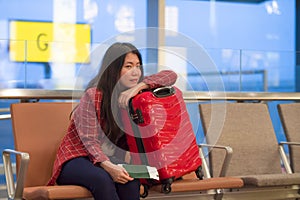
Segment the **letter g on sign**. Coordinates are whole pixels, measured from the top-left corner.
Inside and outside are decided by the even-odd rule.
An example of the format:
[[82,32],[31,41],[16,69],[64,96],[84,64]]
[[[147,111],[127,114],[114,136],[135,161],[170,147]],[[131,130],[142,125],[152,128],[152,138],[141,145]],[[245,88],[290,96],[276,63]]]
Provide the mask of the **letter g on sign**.
[[43,40],[43,38],[47,36],[45,33],[40,33],[37,37],[37,45],[38,49],[42,51],[46,51],[48,48],[48,44],[46,40]]

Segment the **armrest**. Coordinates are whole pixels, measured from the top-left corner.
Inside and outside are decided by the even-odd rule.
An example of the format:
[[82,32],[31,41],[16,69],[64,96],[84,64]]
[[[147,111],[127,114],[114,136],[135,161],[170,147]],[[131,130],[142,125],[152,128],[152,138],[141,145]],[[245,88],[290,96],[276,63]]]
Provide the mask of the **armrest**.
[[[29,154],[25,152],[16,151],[11,149],[5,149],[2,154],[3,158],[4,169],[6,180],[7,190],[9,199],[19,199],[21,200],[23,195],[23,191],[25,179],[26,174],[29,161]],[[20,165],[18,173],[17,174],[16,183],[15,185],[14,181],[11,158],[12,155],[19,156],[20,158]]]
[[280,142],[279,145],[299,145],[300,147],[300,142]]
[[[233,150],[232,148],[228,146],[216,145],[202,144],[200,144],[198,145],[200,149],[200,153],[203,159],[204,157],[201,148],[204,147],[206,147],[210,149],[216,148],[225,150],[226,154],[222,165],[221,171],[219,175],[219,177],[224,177],[226,174],[230,161],[232,157]],[[205,166],[203,167],[207,168],[203,170],[206,172],[208,172],[209,171],[207,166],[205,162]]]
[[280,142],[279,145],[279,150],[284,166],[288,174],[289,174],[293,173],[290,165],[286,154],[284,150],[284,147],[282,146],[286,145],[291,146],[293,145],[300,146],[300,142]]

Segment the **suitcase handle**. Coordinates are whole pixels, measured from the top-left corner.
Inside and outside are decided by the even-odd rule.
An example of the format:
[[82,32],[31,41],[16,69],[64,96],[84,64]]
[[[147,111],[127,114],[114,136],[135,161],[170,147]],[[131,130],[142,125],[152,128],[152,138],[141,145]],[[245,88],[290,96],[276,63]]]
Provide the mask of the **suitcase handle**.
[[168,87],[162,87],[154,89],[153,92],[154,95],[159,98],[170,96],[174,94],[175,94],[175,90],[174,87],[170,86]]

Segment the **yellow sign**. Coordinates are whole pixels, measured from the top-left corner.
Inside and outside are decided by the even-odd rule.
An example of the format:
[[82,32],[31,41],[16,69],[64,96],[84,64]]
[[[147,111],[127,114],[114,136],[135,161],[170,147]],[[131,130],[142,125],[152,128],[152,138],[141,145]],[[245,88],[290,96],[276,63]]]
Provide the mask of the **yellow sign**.
[[55,62],[78,63],[87,63],[91,60],[89,60],[91,37],[91,29],[89,24],[68,24],[45,22],[14,21],[10,21],[10,59],[13,61],[26,62]]

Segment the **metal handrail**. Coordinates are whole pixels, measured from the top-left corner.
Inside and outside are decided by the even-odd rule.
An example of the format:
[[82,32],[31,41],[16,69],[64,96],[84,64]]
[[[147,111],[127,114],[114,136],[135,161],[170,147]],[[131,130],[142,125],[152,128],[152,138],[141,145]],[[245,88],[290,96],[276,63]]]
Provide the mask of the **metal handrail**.
[[[246,101],[250,100],[265,101],[285,100],[292,101],[300,101],[300,92],[229,92],[215,91],[211,92],[205,91],[206,92],[196,91],[183,91],[183,96],[186,101],[190,101],[192,100],[196,101],[209,100],[225,100]],[[22,101],[31,100],[49,99],[58,100],[78,100],[81,96],[83,94],[83,90],[55,90],[33,89],[0,89],[0,99],[17,99]]]
[[[212,92],[190,91],[183,91],[183,97],[186,102],[209,101],[217,100],[230,101],[300,101],[300,92],[222,92],[216,91]],[[0,89],[0,99],[16,99],[22,102],[33,100],[49,99],[50,100],[77,100],[83,95],[83,90],[55,90],[33,89]],[[0,120],[10,119],[10,114],[0,114]],[[9,108],[0,108],[0,113],[5,112],[9,112]]]
[[10,119],[11,118],[11,114],[0,114],[0,120]]
[[0,99],[18,99],[22,101],[23,100],[38,99],[51,99],[56,100],[54,99],[66,100],[79,99],[83,92],[82,90],[55,90],[35,89],[0,89]]
[[187,101],[191,101],[196,100],[200,101],[203,100],[214,100],[235,101],[299,101],[300,99],[300,92],[199,92],[185,91],[187,92],[183,92],[184,99]]

